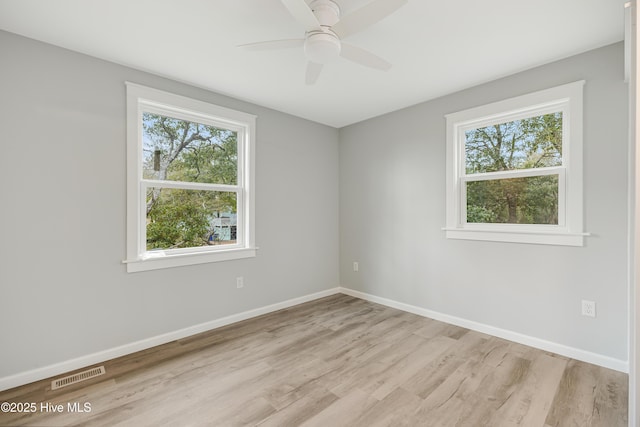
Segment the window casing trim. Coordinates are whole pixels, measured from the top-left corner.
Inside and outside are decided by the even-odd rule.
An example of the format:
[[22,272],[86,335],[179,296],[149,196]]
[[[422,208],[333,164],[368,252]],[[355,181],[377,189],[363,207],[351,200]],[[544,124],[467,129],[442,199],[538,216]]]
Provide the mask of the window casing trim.
[[[571,83],[446,115],[447,144],[446,207],[446,225],[443,229],[448,239],[483,240],[557,245],[582,246],[588,233],[583,233],[582,140],[583,88],[585,80]],[[563,142],[562,165],[553,167],[467,174],[465,166],[465,131],[495,124],[502,123],[560,111],[563,115]],[[473,181],[527,177],[558,174],[558,225],[466,223],[466,183]]]
[[[128,272],[134,272],[188,265],[252,257],[256,256],[255,235],[255,205],[254,178],[255,128],[256,116],[249,114],[129,82],[126,82],[127,104],[127,258],[124,262]],[[142,166],[142,112],[149,112],[192,122],[196,122],[230,130],[237,133],[238,169],[236,185],[189,182],[163,181],[143,179]],[[237,214],[237,240],[235,244],[154,251],[146,251],[146,227],[143,226],[145,218],[145,190],[149,187],[153,187],[233,192],[236,192]]]

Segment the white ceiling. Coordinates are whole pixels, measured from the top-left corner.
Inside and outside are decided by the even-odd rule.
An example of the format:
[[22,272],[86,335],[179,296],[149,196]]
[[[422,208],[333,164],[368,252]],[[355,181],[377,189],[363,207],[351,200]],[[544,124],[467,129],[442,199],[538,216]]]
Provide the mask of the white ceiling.
[[[387,72],[372,70],[340,58],[326,66],[314,87],[304,84],[306,61],[302,49],[254,52],[238,49],[236,45],[258,41],[304,37],[304,30],[279,0],[0,0],[0,29],[157,74],[335,127],[340,127],[450,93],[523,70],[622,40],[623,34],[624,0],[413,0],[390,16],[345,41],[381,56],[395,66]],[[344,16],[372,0],[337,0]]]

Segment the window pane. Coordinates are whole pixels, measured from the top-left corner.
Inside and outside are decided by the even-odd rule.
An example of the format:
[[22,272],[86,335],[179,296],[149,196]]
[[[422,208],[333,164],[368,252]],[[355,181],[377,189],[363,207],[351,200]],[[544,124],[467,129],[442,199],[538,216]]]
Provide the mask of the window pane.
[[236,243],[237,211],[236,192],[228,192],[159,188],[149,188],[146,197],[147,221],[146,219],[147,250],[183,248]]
[[558,225],[558,174],[532,177],[467,182],[467,223],[501,223]]
[[557,166],[562,165],[562,113],[558,112],[489,126],[465,131],[465,161],[467,174]]
[[237,132],[150,113],[143,113],[143,178],[149,179],[237,185]]

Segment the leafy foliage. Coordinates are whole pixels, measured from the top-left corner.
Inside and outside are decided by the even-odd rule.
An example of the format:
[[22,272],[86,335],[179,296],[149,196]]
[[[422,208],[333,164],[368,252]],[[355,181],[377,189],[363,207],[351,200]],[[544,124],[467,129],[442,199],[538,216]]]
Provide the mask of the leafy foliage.
[[467,222],[476,223],[507,223],[530,224],[558,224],[558,175],[546,175],[533,177],[467,182]]
[[160,194],[148,216],[147,233],[147,249],[164,248],[178,248],[202,246],[208,244],[208,238],[213,232],[212,219],[221,214],[219,210],[221,205],[228,209],[235,208],[235,193],[226,193],[196,190],[168,189],[161,189]]
[[[236,185],[237,181],[237,134],[229,130],[150,113],[143,113],[143,178],[152,180]],[[194,247],[209,244],[209,238],[214,232],[214,220],[224,214],[235,214],[237,205],[236,193],[232,191],[219,191],[174,189],[154,187],[147,192],[146,204],[147,218],[147,249]]]
[[[483,173],[557,166],[562,164],[562,113],[553,113],[470,130],[466,132],[465,151],[466,171],[468,175]],[[558,224],[558,175],[544,175],[524,178],[496,179],[467,182],[467,222],[477,223]]]
[[467,208],[467,222],[472,223],[496,223],[496,214],[491,210],[478,205],[477,201],[475,202],[468,203]]

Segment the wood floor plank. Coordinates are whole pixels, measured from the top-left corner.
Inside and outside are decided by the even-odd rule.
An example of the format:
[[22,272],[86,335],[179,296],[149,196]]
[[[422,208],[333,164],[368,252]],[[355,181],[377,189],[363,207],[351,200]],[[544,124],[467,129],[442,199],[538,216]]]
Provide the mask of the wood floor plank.
[[354,425],[357,419],[364,416],[368,412],[379,402],[379,401],[357,388],[352,390],[345,396],[337,400],[320,412],[301,424],[301,426],[308,427],[324,427],[329,426],[333,427],[350,426]]
[[424,344],[425,339],[412,334],[406,339],[396,343],[396,345],[388,347],[368,359],[366,363],[344,365],[327,376],[330,382],[336,384],[329,389],[334,393],[341,397],[347,394],[356,388],[363,388],[372,382],[383,381],[382,378],[389,375],[388,371],[392,365],[397,363],[409,354],[418,350]]
[[370,410],[363,414],[353,422],[353,426],[369,427],[378,426],[383,427],[414,426],[425,425],[423,421],[416,417],[415,413],[423,401],[419,397],[400,388],[396,388],[391,393],[386,396]]
[[[0,426],[153,426],[157,425],[274,426],[472,426],[546,426],[615,427],[627,425],[627,375],[452,325],[400,311],[344,295],[334,295],[105,362],[106,375],[59,390],[52,390],[48,379],[0,393],[0,401],[63,405],[65,412],[0,413]],[[91,404],[91,412],[75,413],[65,409],[75,402]]]
[[556,392],[567,364],[567,360],[541,353],[532,363],[526,376],[523,380],[520,387],[513,393],[505,403],[498,408],[490,419],[489,424],[508,427],[519,426],[541,426],[545,424],[546,415],[550,409]]
[[490,426],[491,415],[507,400],[517,387],[529,368],[530,361],[513,356],[508,355],[499,366],[495,368],[480,361],[471,360],[461,367],[425,400],[421,413],[426,409],[437,421],[434,425],[439,426],[450,426],[454,425],[469,426]]
[[409,380],[403,384],[403,388],[410,391],[424,399],[428,396],[462,365],[465,363],[465,358],[468,358],[482,344],[487,340],[485,334],[480,334],[473,332],[466,334],[447,348],[445,352],[431,362]]
[[[292,390],[278,399],[278,404],[274,405],[278,411],[257,424],[263,427],[297,426],[302,424],[315,416],[319,413],[327,408],[339,399],[335,394],[316,384],[305,385]],[[288,405],[281,405],[282,401],[288,401]]]
[[615,427],[627,425],[627,406],[628,398],[627,375],[616,372],[575,360],[569,360],[558,388],[552,407],[546,420],[546,424],[553,427],[569,425],[592,426],[606,426]]
[[370,392],[377,400],[382,400],[408,380],[412,378],[420,372],[437,357],[442,353],[442,349],[446,349],[450,344],[451,339],[447,336],[442,336],[423,341],[424,343],[406,356],[390,366],[388,370],[382,375],[377,378],[369,380],[361,389]]
[[454,339],[458,339],[469,331],[468,329],[440,322],[433,320],[431,320],[414,333],[418,335],[427,338],[432,338],[438,336],[446,336]]

